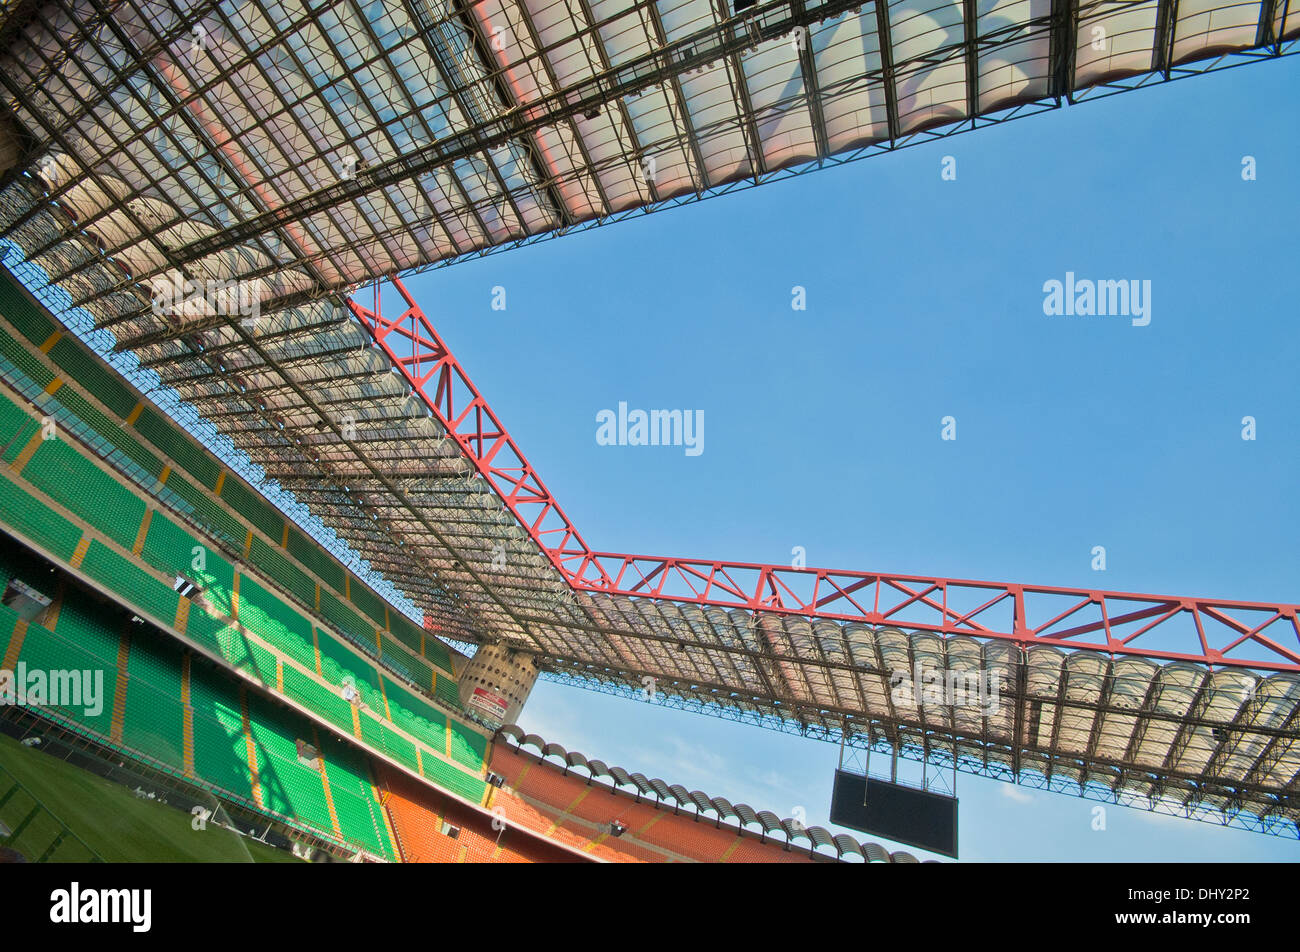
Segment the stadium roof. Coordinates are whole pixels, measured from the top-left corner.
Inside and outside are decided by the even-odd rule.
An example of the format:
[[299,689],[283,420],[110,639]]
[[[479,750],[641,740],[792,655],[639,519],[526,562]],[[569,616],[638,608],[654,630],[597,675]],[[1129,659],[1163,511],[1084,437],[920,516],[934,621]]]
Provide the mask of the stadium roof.
[[[388,0],[305,3],[200,1],[187,11],[158,0],[17,0],[0,23],[0,81],[14,119],[18,169],[42,167],[56,203],[124,270],[93,277],[83,261],[54,251],[70,228],[23,243],[33,257],[54,257],[52,275],[129,347],[176,333],[148,314],[147,289],[157,280],[247,280],[267,313],[388,275],[774,176],[776,172],[916,141],[927,130],[960,131],[1075,97],[1291,51],[1300,28],[1300,12],[1276,1],[1237,3],[1209,0],[997,0],[993,2],[777,0],[734,14],[725,0],[483,0]],[[220,316],[196,313],[184,321],[191,331]]]
[[[649,676],[665,696],[962,762],[963,767],[1011,777],[1026,772],[1202,809],[1251,813],[1259,829],[1296,816],[1298,638],[1295,607],[629,556],[591,551],[411,299],[389,309],[345,296],[379,275],[439,264],[965,130],[1084,97],[1295,51],[1300,15],[1285,3],[1083,2],[912,3],[766,2],[740,13],[705,2],[209,3],[182,12],[168,3],[16,0],[0,13],[0,82],[5,94],[0,233],[118,343],[194,407],[420,607],[447,638],[503,641],[534,652],[552,672],[627,690]],[[1005,666],[1011,703],[992,716],[895,707],[888,672],[923,661],[942,668]]]

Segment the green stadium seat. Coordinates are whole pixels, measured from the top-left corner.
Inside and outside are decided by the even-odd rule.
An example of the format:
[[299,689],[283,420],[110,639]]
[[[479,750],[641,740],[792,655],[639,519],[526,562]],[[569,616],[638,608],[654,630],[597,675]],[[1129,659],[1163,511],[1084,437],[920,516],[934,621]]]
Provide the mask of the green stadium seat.
[[477,770],[482,769],[485,761],[488,739],[482,734],[466,725],[454,720],[451,723],[451,758],[456,762]]
[[226,675],[199,662],[191,664],[190,698],[193,716],[194,766],[197,775],[212,784],[249,802],[253,801],[252,778],[238,695],[239,686]]
[[133,625],[127,656],[127,678],[124,713],[122,717],[122,735],[125,746],[171,765],[183,764],[184,741],[183,736],[184,717],[181,701],[181,667],[182,649],[174,641],[158,638],[139,625]]
[[95,527],[128,550],[134,543],[146,508],[143,500],[112,476],[95,466],[68,441],[55,438],[43,441],[22,472],[23,478],[51,498]]
[[168,625],[173,624],[179,603],[179,596],[175,590],[119,555],[96,539],[91,544],[82,563],[83,570],[111,591],[117,593]]
[[83,534],[83,530],[30,495],[26,490],[9,480],[4,474],[0,472],[0,522],[8,525],[48,551],[57,558],[67,561],[71,558]]
[[350,736],[353,734],[353,718],[352,705],[341,697],[307,676],[287,667],[284,674],[285,694],[308,709],[323,717],[341,732]]
[[[146,561],[169,573],[184,576],[205,589],[216,589],[210,595],[233,590],[234,568],[207,540],[201,540],[160,511],[154,511],[141,553]],[[229,594],[224,598],[215,601],[224,601],[223,608],[229,610]],[[203,568],[195,568],[196,560]]]
[[238,621],[246,628],[309,669],[315,669],[315,653],[311,621],[247,575],[241,575],[240,583]]
[[299,762],[294,734],[302,734],[301,723],[295,725],[287,712],[256,695],[249,695],[250,726],[257,758],[258,774],[264,805],[275,812],[300,817],[312,825],[324,830],[333,830],[321,773]]
[[426,757],[423,759],[424,777],[439,786],[473,802],[481,802],[486,790],[486,782],[483,778],[470,775],[458,769],[448,762]]

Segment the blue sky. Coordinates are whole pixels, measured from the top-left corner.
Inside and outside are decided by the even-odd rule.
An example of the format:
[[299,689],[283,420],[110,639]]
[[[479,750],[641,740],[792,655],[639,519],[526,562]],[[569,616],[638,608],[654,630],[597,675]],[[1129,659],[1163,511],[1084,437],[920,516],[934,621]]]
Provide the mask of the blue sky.
[[[1293,57],[1119,96],[417,276],[408,285],[592,547],[627,552],[789,563],[793,546],[805,547],[809,565],[1245,599],[1298,601],[1295,532],[1300,465],[1293,292],[1295,208],[1300,204],[1300,125],[1293,120],[1300,61]],[[826,823],[837,747],[542,682],[521,717],[525,727],[589,755],[788,816],[802,806],[810,823]],[[1109,806],[1106,832],[1092,830],[1093,802],[961,775],[963,860],[1300,860],[1298,843]],[[1138,328],[1122,317],[1045,317],[1043,284],[1066,275],[1152,281],[1151,324]],[[596,444],[596,413],[618,406],[704,410],[705,451]],[[956,417],[958,440],[940,440],[941,417]],[[1108,550],[1104,576],[1091,570],[1093,545]],[[791,310],[791,287],[807,288],[807,311]],[[942,156],[956,157],[957,181],[940,179]],[[1240,439],[1244,415],[1257,418],[1257,440]],[[1242,181],[1243,155],[1257,160],[1258,180]],[[506,288],[507,310],[491,309],[493,286]]]

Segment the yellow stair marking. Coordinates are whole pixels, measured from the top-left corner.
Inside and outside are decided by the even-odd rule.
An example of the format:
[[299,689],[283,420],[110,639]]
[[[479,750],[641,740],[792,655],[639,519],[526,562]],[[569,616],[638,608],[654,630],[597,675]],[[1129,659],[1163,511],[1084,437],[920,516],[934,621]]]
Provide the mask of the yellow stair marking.
[[79,541],[69,561],[69,565],[75,568],[80,567],[91,544],[91,539],[87,536],[83,536]]
[[[388,810],[377,787],[371,782],[370,787],[392,849],[393,858],[400,860],[404,858],[389,816]],[[417,749],[417,761],[418,759],[418,747]]]
[[462,847],[461,845],[456,863],[465,863],[468,849],[467,845]]
[[452,737],[451,720],[448,718],[445,728],[445,754],[449,760],[452,755]]
[[22,645],[30,623],[25,619],[19,618],[14,627],[10,642],[4,656],[3,669],[7,671],[13,671],[21,651]]
[[593,787],[584,787],[582,791],[570,802],[563,812],[566,815],[570,814],[592,791]]
[[282,534],[281,547],[287,549],[289,537],[289,523],[286,521],[284,525],[283,533]]
[[321,587],[318,580],[315,584],[315,610],[319,613],[321,602]]
[[250,553],[253,540],[253,532],[251,527],[247,532],[244,548],[244,557],[248,558]]
[[163,487],[166,483],[172,471],[170,464],[165,464],[160,474],[158,481],[158,487]]
[[51,631],[55,630],[61,610],[62,603],[64,598],[64,590],[65,586],[63,578],[60,577],[57,588],[55,597],[51,605],[47,611],[43,622],[43,626]]
[[647,822],[639,829],[634,834],[639,837],[647,831],[667,814],[663,812],[656,812],[656,815]]
[[355,702],[351,705],[352,709],[353,727],[354,734],[358,739],[362,739],[362,731],[359,714],[359,710]]
[[385,603],[384,610],[385,630],[391,631],[391,626],[389,610],[388,606]]
[[315,669],[318,676],[323,678],[319,636],[319,631],[316,626],[312,624],[313,643],[315,656]]
[[722,855],[719,861],[724,863],[729,861],[732,856],[739,846],[743,838],[738,835],[733,842]]
[[142,519],[131,549],[132,554],[138,556],[141,554],[152,518],[154,512],[154,508],[146,508],[146,511]]
[[422,760],[422,755],[420,747],[416,745],[417,772],[422,776],[424,776],[424,770]]
[[345,574],[345,586],[344,591],[346,600],[351,601],[350,590],[350,575]]
[[227,474],[225,470],[222,470],[219,475],[213,490],[214,495],[220,497],[222,488]]
[[111,741],[118,746],[122,743],[125,712],[125,701],[128,683],[127,665],[129,656],[130,642],[128,629],[124,626],[120,635],[117,662],[117,679],[115,687],[110,734]]
[[56,330],[40,345],[39,350],[43,353],[47,354],[64,335],[63,330]]
[[21,473],[22,471],[44,442],[44,429],[42,425],[28,441],[12,463],[11,467],[15,473]]
[[183,658],[183,664],[181,688],[181,699],[183,707],[183,769],[186,777],[195,777],[194,760],[193,714],[191,696],[191,653],[187,652]]
[[276,658],[276,665],[277,691],[282,694],[284,693],[284,667],[283,660]]
[[136,404],[124,421],[129,425],[134,426],[145,408],[145,403],[142,401]]
[[260,777],[257,764],[256,747],[251,732],[251,726],[246,688],[240,685],[240,698],[242,722],[246,743],[248,763],[251,774],[252,793],[255,802],[259,807],[264,808]]
[[391,712],[386,694],[386,690],[384,682],[385,680],[381,674],[379,677],[381,691],[381,695],[383,699],[386,719],[392,722]]
[[179,632],[183,634],[186,632],[188,624],[188,617],[190,612],[191,602],[188,598],[181,597],[178,601],[178,606],[173,626]]
[[230,617],[234,620],[238,621],[239,609],[239,602],[240,573],[236,570],[233,575],[233,582],[230,597]]
[[380,629],[376,629],[375,632],[377,650],[377,654],[381,659],[383,655],[382,634]]
[[331,823],[335,836],[342,839],[342,833],[335,806],[331,788],[328,778],[325,760],[320,743],[317,729],[313,725],[312,730],[313,744],[318,752],[319,771],[321,779]]
[[52,395],[58,391],[62,387],[65,382],[63,378],[59,377],[55,377],[44,389],[44,393],[48,395]]

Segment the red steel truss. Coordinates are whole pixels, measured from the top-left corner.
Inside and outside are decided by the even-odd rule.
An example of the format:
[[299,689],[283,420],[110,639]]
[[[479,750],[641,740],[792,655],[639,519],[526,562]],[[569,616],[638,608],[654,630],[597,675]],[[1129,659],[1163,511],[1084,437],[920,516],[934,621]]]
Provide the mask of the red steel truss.
[[1276,671],[1300,671],[1300,605],[1168,596],[957,579],[636,555],[592,551],[400,280],[392,279],[406,306],[395,318],[383,315],[378,285],[372,309],[350,299],[349,306],[381,348],[575,592],[658,599],[674,602],[933,632],[941,636],[962,635],[1152,659]]

